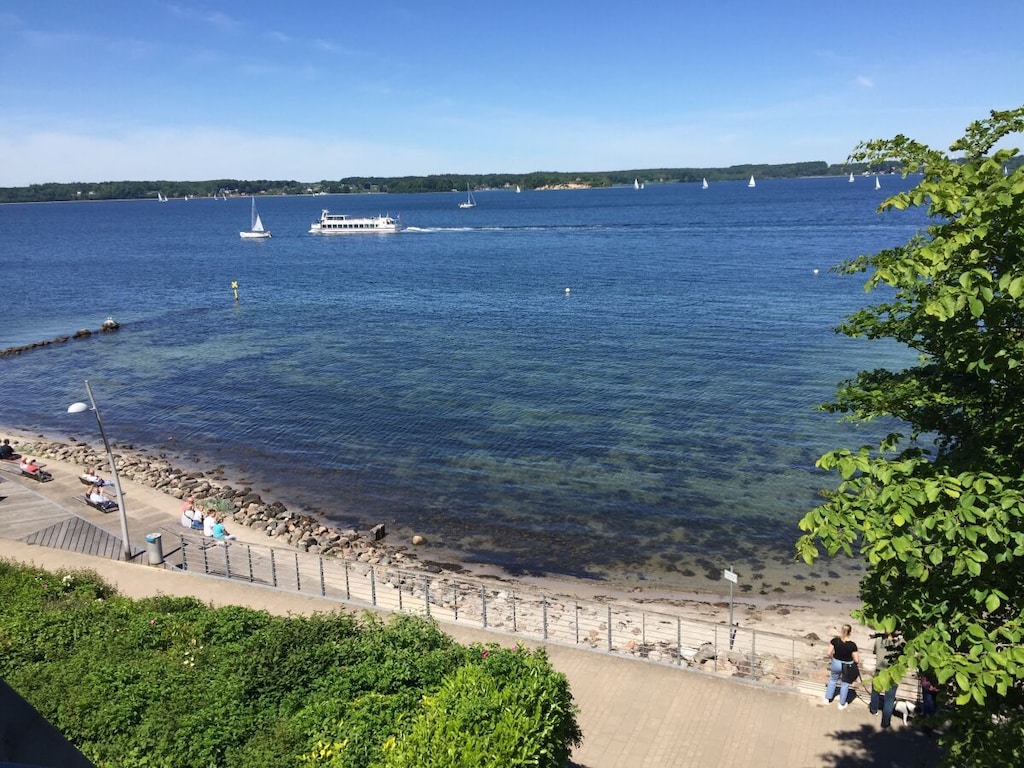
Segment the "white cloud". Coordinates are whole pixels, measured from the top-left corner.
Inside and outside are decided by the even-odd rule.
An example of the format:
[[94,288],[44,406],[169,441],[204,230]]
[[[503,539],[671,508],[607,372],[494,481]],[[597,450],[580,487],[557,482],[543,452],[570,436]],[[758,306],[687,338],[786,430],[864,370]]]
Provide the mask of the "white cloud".
[[166,6],[172,14],[185,19],[210,25],[225,32],[238,32],[243,28],[243,24],[237,20],[220,11],[207,11],[188,6],[170,4]]

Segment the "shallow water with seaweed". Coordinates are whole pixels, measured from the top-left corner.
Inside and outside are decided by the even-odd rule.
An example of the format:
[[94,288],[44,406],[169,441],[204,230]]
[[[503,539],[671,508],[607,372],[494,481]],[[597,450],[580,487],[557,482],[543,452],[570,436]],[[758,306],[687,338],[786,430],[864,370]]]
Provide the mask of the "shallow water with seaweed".
[[[877,215],[880,193],[842,178],[731,183],[581,191],[481,191],[476,209],[458,210],[459,194],[266,198],[259,208],[273,239],[243,242],[236,233],[247,223],[248,199],[0,205],[0,257],[9,298],[0,348],[47,339],[115,317],[124,329],[0,360],[7,397],[0,400],[0,424],[88,438],[93,427],[65,414],[89,378],[113,439],[229,467],[289,504],[311,509],[341,525],[387,524],[395,537],[425,534],[433,554],[520,571],[689,587],[717,578],[728,564],[766,591],[794,578],[825,591],[847,575],[827,565],[810,578],[792,563],[797,521],[834,479],[814,469],[814,459],[832,446],[862,444],[883,427],[854,428],[816,410],[841,380],[864,368],[901,363],[905,350],[837,337],[832,327],[865,300],[861,278],[835,275],[828,268],[847,258],[904,242],[924,222],[914,213]],[[351,213],[399,213],[407,229],[399,235],[319,237],[305,233],[322,208]],[[887,176],[887,187],[911,183]]]

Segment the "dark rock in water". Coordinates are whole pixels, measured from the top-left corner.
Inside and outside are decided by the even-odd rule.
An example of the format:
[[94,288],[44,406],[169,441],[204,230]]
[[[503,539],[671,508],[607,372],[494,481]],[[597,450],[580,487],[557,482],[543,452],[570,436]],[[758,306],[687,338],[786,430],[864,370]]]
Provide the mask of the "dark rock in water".
[[[52,340],[41,341],[14,347],[10,347],[0,351],[0,357],[12,356],[28,351],[40,348],[54,344],[58,344],[66,342],[70,339],[81,339],[90,337],[95,332],[88,329],[79,329],[72,335],[59,336]],[[97,332],[109,332],[118,330],[121,326],[109,316]]]

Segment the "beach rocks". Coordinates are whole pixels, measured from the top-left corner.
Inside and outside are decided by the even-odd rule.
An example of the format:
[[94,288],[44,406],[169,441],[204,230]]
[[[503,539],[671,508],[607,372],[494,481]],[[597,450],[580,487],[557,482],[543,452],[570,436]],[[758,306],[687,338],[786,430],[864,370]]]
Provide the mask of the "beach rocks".
[[66,343],[70,339],[86,339],[99,332],[107,333],[117,331],[121,325],[110,316],[103,323],[99,331],[94,332],[88,329],[80,329],[70,335],[62,335],[50,340],[45,340],[19,346],[9,347],[0,351],[0,358],[15,355],[56,344]]
[[693,657],[689,660],[696,666],[701,666],[707,661],[715,659],[717,654],[716,650],[713,644],[709,642],[705,642],[694,652]]
[[[207,504],[229,516],[235,523],[264,533],[267,537],[284,541],[290,546],[306,552],[350,558],[373,564],[384,562],[410,566],[413,559],[398,548],[387,549],[381,542],[387,533],[383,523],[375,524],[365,535],[356,529],[334,529],[315,517],[290,511],[281,501],[266,502],[249,486],[238,489],[199,473],[191,473],[173,465],[163,457],[152,457],[120,450],[114,455],[119,477],[160,491],[174,498],[194,497],[200,505]],[[72,437],[69,443],[40,440],[30,447],[34,456],[52,459],[83,467],[107,467],[107,455]]]

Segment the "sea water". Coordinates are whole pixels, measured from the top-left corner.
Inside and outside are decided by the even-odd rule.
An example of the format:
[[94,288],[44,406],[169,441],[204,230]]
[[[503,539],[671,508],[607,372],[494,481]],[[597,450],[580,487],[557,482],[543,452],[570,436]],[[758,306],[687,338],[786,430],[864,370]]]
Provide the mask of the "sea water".
[[[847,259],[904,242],[926,223],[919,212],[877,214],[883,195],[913,183],[889,175],[881,193],[866,179],[762,180],[754,190],[744,183],[647,185],[645,190],[479,191],[474,209],[458,209],[463,193],[259,198],[259,210],[272,240],[239,239],[249,222],[250,199],[90,202],[0,206],[0,262],[4,291],[0,349],[96,328],[110,315],[123,329],[0,359],[0,424],[95,440],[95,425],[65,412],[90,380],[111,439],[212,466],[223,464],[267,494],[344,526],[387,525],[395,542],[417,532],[430,542],[422,555],[499,566],[515,573],[551,574],[690,587],[727,567],[765,580],[772,566],[800,574],[792,559],[798,521],[837,480],[815,468],[815,460],[829,448],[870,443],[882,427],[853,427],[815,408],[859,369],[908,363],[908,352],[890,344],[848,340],[833,331],[844,316],[867,302],[863,276],[843,277],[829,268]],[[406,226],[402,234],[318,236],[306,232],[323,208],[355,215],[392,214]],[[843,574],[818,572],[818,590]]]

